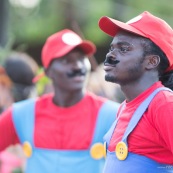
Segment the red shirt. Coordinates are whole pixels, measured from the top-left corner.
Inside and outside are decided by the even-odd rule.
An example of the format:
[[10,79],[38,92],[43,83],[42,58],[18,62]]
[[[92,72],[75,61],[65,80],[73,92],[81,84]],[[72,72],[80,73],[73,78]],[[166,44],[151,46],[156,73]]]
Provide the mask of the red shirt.
[[[161,163],[173,164],[173,134],[172,136],[173,128],[173,93],[166,91],[160,91],[154,98],[150,104],[147,110],[144,114],[139,122],[128,138],[128,148],[129,152],[133,152],[134,153],[143,155]],[[126,128],[134,112],[141,102],[145,100],[155,89],[159,87],[163,87],[163,85],[159,82],[156,83],[133,100],[125,104],[125,105],[111,139],[110,144],[108,149],[111,151],[115,151],[115,147],[117,143],[121,140]]]
[[[34,141],[36,147],[52,149],[87,149],[91,143],[98,113],[101,106],[106,100],[106,99],[100,97],[90,93],[88,93],[82,100],[73,106],[67,108],[59,107],[53,104],[52,99],[53,95],[50,94],[43,96],[36,101],[35,118]],[[4,112],[0,118],[0,151],[1,151],[11,144],[19,143],[19,140],[14,127],[12,119],[12,108],[5,112]]]

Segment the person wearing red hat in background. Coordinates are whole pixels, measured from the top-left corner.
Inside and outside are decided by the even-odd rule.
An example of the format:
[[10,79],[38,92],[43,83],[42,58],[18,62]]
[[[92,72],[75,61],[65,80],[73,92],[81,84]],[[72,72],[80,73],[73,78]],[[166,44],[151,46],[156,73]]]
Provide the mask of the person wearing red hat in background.
[[172,134],[173,128],[173,95],[172,91],[173,87],[173,29],[163,20],[146,11],[145,11],[126,23],[121,22],[106,16],[101,17],[99,21],[99,26],[101,30],[113,38],[113,39],[110,45],[110,49],[106,56],[104,63],[105,76],[105,80],[111,82],[119,84],[124,94],[126,99],[121,105],[118,111],[117,118],[108,132],[105,136],[106,156],[106,160],[103,173],[171,173],[173,172],[173,138]]
[[23,150],[27,157],[26,173],[56,173],[54,172],[67,173],[79,172],[88,173],[101,173],[104,163],[103,137],[111,125],[116,116],[117,111],[119,104],[106,99],[89,92],[85,90],[88,75],[91,67],[87,57],[95,53],[96,49],[95,45],[91,42],[86,40],[82,40],[76,33],[68,29],[64,29],[48,37],[42,49],[42,62],[45,69],[45,74],[53,81],[54,93],[46,94],[36,99],[31,99],[14,104],[11,108],[3,113],[0,120],[0,150],[4,149],[11,144],[15,144],[20,142],[23,146]]

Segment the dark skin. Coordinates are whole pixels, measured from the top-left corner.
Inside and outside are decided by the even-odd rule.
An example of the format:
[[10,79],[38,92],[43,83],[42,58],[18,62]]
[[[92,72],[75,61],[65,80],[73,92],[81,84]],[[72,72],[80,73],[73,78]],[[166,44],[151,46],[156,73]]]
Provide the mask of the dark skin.
[[106,59],[110,58],[114,61],[118,60],[117,61],[117,65],[112,65],[108,63],[105,63],[104,69],[106,73],[104,78],[108,81],[112,82],[117,83],[120,85],[123,92],[128,102],[132,100],[138,96],[141,93],[147,89],[152,85],[159,80],[158,76],[158,72],[157,68],[160,62],[160,57],[156,55],[148,55],[144,57],[143,55],[144,49],[141,41],[142,37],[133,34],[125,31],[119,31],[113,39],[113,40],[110,46],[110,49],[106,56]]
[[64,107],[69,107],[77,103],[84,97],[85,91],[85,85],[87,80],[87,76],[90,71],[91,67],[88,59],[83,51],[79,49],[75,49],[63,57],[59,58],[53,60],[50,65],[46,71],[46,75],[52,80],[55,93],[53,100],[54,103],[59,106]]

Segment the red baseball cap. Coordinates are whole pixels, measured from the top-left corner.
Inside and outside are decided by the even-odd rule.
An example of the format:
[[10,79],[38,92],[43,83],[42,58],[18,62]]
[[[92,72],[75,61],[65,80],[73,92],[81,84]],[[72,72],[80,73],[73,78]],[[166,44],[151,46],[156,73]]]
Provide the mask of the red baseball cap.
[[64,29],[48,37],[43,47],[42,52],[42,62],[44,67],[47,68],[52,60],[58,58],[59,58],[67,54],[72,50],[77,47],[80,47],[88,56],[93,55],[96,51],[96,46],[90,41],[86,40],[82,40],[79,35],[78,35],[74,32],[68,29]]
[[171,27],[163,20],[157,17],[146,11],[143,12],[143,13],[125,23],[119,21],[109,17],[105,16],[101,17],[99,21],[99,25],[100,29],[109,35],[113,37],[114,37],[119,30],[125,30],[132,33],[148,38],[152,41],[158,46],[159,46],[161,50],[165,53],[169,61],[169,68],[165,71],[168,71],[173,70],[173,31]]

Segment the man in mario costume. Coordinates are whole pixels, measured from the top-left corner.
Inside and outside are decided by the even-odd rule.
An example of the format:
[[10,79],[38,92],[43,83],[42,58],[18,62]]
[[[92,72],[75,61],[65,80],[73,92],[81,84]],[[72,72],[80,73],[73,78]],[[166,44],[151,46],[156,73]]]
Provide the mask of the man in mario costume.
[[119,84],[126,98],[124,102],[122,103],[118,112],[116,120],[104,138],[105,139],[106,153],[106,161],[103,173],[173,173],[173,167],[173,95],[172,91],[173,87],[173,30],[165,21],[146,11],[126,23],[121,22],[106,16],[101,17],[99,21],[99,26],[101,30],[113,38],[109,51],[104,62],[105,78],[107,81]]
[[94,54],[96,50],[95,46],[91,41],[83,40],[75,33],[67,28],[48,37],[42,49],[42,61],[46,74],[52,81],[54,89],[54,93],[47,94],[35,99],[31,99],[13,104],[13,106],[3,113],[0,119],[0,149],[1,151],[11,144],[21,143],[22,147],[27,158],[26,168],[25,173],[101,173],[104,162],[103,137],[115,119],[119,104],[113,102],[89,92],[85,89],[87,78],[91,68],[88,57],[89,56]]

